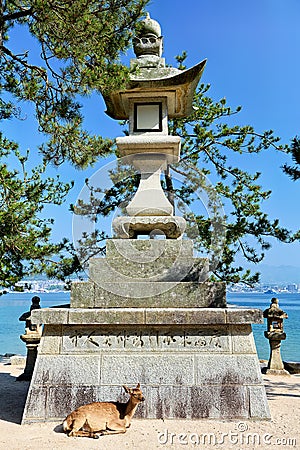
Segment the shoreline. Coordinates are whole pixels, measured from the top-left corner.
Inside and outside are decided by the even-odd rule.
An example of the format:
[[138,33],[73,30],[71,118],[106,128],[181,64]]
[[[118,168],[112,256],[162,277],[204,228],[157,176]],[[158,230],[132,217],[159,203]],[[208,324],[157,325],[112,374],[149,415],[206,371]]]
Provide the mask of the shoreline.
[[[24,343],[20,341],[19,335],[23,334],[24,324],[17,319],[25,312],[29,310],[31,302],[32,294],[28,293],[21,293],[21,295],[9,294],[6,300],[1,297],[0,314],[2,321],[2,325],[0,333],[0,354],[11,353],[16,352],[22,355],[26,354],[26,348]],[[300,361],[300,349],[298,343],[298,338],[297,331],[300,318],[300,294],[283,294],[280,300],[280,304],[287,313],[289,317],[284,323],[284,327],[287,337],[281,346],[281,352],[283,360],[295,362]],[[230,294],[226,298],[231,307],[251,307],[263,310],[269,307],[270,299],[267,295],[257,294]],[[252,329],[258,355],[260,359],[269,359],[269,342],[264,336],[264,332],[266,328],[266,324],[253,324]],[[45,308],[69,303],[69,292],[53,292],[40,295],[41,301],[41,307]]]
[[20,425],[29,382],[17,382],[15,378],[23,372],[24,365],[12,365],[0,363],[0,447],[9,450],[76,450],[92,450],[102,448],[113,450],[117,448],[140,449],[176,449],[184,448],[219,449],[226,450],[241,449],[300,448],[300,432],[299,428],[300,414],[300,375],[279,376],[275,375],[263,375],[272,419],[268,421],[235,420],[229,421],[206,420],[144,419],[133,419],[131,428],[125,434],[119,435],[104,436],[97,440],[86,438],[70,438],[62,432],[61,423],[55,422],[36,423],[29,425]]

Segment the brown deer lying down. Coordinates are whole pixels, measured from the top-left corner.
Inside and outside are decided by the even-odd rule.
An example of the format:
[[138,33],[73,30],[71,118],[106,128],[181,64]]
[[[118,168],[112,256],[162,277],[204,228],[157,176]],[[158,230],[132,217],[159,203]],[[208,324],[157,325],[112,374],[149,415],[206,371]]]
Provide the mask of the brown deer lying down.
[[133,416],[140,402],[144,401],[143,393],[140,389],[140,384],[138,384],[136,388],[131,389],[126,386],[122,386],[130,396],[130,398],[127,403],[113,402],[95,402],[79,407],[66,417],[63,423],[63,430],[66,432],[70,431],[69,436],[85,436],[95,438],[99,438],[99,435],[125,433],[127,428],[129,428]]

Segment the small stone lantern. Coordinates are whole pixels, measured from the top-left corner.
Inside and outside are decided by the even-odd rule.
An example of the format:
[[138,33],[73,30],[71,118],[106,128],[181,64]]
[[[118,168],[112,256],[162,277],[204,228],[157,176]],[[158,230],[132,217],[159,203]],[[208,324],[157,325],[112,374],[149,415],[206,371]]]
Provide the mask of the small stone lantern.
[[288,317],[287,313],[282,310],[279,306],[279,302],[277,298],[272,298],[270,307],[265,310],[263,314],[264,318],[267,318],[267,330],[264,334],[267,339],[269,339],[270,347],[270,356],[266,373],[269,374],[273,374],[288,375],[289,373],[284,369],[284,365],[282,360],[280,351],[281,341],[286,339],[286,334],[283,329],[283,320]]
[[37,355],[37,351],[40,341],[42,333],[42,325],[36,325],[31,323],[31,314],[32,310],[36,309],[40,309],[40,299],[38,296],[34,296],[31,301],[32,302],[30,309],[31,310],[24,313],[20,316],[19,321],[25,321],[25,333],[19,337],[26,345],[27,351],[26,364],[25,368],[24,373],[20,375],[17,379],[19,381],[27,381],[31,380],[32,375]]

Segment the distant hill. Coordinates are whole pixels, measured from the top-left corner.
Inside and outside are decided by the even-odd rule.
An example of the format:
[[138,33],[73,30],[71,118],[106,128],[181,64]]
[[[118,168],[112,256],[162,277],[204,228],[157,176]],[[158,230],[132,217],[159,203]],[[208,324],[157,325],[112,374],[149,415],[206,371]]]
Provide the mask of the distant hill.
[[[245,269],[250,269],[254,272],[261,272],[261,283],[272,284],[280,284],[293,283],[300,284],[300,267],[289,265],[284,265],[276,266],[264,264],[252,265],[242,264]],[[46,276],[39,275],[35,277],[31,277],[30,276],[30,280],[47,280]],[[73,279],[77,279],[77,275],[74,275],[69,278]],[[28,281],[29,278],[25,277],[23,281]],[[86,274],[82,273],[83,278],[86,278]]]
[[[255,267],[255,270],[261,273],[261,283],[293,283],[300,284],[300,267],[289,265],[285,265],[275,266],[264,264],[260,264]],[[252,269],[253,271],[253,266]]]

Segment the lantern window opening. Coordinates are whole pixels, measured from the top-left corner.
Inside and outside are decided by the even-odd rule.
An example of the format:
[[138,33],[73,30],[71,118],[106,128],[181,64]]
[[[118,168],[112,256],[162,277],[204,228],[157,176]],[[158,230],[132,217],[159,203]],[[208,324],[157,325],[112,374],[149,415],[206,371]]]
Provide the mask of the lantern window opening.
[[163,128],[162,119],[162,102],[143,102],[141,103],[134,103],[134,127],[133,132],[162,132]]

